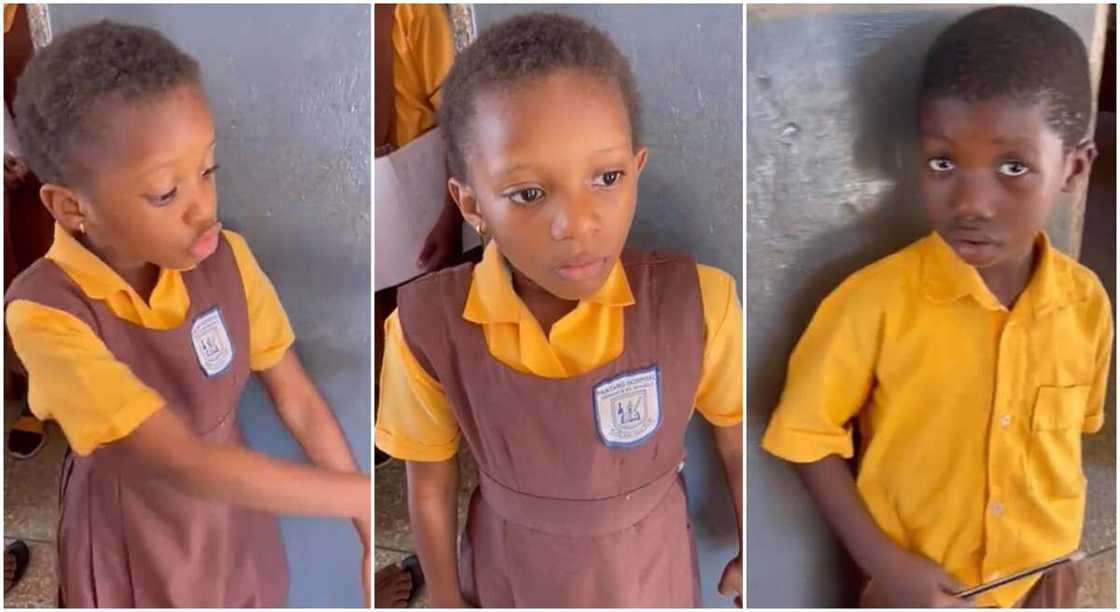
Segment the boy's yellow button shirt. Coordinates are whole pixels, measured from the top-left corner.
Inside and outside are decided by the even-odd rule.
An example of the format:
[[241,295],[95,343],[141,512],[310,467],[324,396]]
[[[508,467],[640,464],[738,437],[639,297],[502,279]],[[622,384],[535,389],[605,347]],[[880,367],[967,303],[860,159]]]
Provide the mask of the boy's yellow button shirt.
[[[1069,553],[1079,547],[1083,519],[1086,482],[1081,469],[1081,435],[1101,429],[1113,334],[1109,298],[1094,273],[1051,247],[1044,234],[1036,244],[1040,256],[1030,282],[1010,312],[999,303],[973,268],[960,259],[936,233],[850,276],[822,303],[790,358],[786,386],[761,444],[768,452],[792,462],[813,462],[831,454],[853,457],[852,418],[856,420],[861,438],[857,488],[878,525],[897,545],[933,559],[964,585],[975,585]],[[977,599],[978,605],[1012,606],[1026,595],[1035,580],[1021,580]]]
[[[480,325],[490,354],[510,368],[538,376],[558,379],[578,375],[606,364],[620,355],[624,346],[624,308],[635,302],[622,265],[617,263],[601,288],[553,325],[547,336],[512,287],[508,271],[495,243],[490,244],[475,271],[462,317]],[[391,456],[414,461],[439,461],[455,456],[459,441],[459,430],[440,384],[426,373],[409,350],[395,310],[385,322],[385,353],[382,365],[378,418],[376,426],[376,445]],[[695,402],[697,409],[714,425],[731,426],[742,421],[742,317],[732,277],[717,269],[698,265],[706,331],[706,345],[700,382]]]
[[[136,377],[127,365],[117,360],[91,328],[68,313],[25,300],[15,300],[7,307],[6,322],[16,353],[29,375],[28,402],[37,418],[57,420],[74,452],[86,456],[98,446],[125,437],[165,403],[161,397]],[[91,299],[102,300],[115,316],[148,329],[170,329],[183,323],[191,303],[180,271],[163,269],[147,304],[121,277],[56,224],[53,244],[45,257],[58,265]],[[294,341],[294,333],[273,286],[256,261],[243,237],[231,231],[222,231],[235,257],[246,296],[250,325],[250,369],[265,370],[276,364]]]
[[394,54],[393,69],[395,116],[391,141],[398,147],[403,147],[433,127],[436,121],[436,112],[440,104],[440,87],[454,60],[453,34],[443,4],[397,4],[394,13],[394,22],[391,35]]

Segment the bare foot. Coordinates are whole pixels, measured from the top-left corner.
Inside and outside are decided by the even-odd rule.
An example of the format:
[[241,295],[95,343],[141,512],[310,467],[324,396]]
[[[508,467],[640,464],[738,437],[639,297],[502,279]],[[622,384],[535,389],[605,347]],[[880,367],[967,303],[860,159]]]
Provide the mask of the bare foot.
[[375,575],[375,607],[380,608],[406,608],[412,588],[411,574],[398,564],[393,564],[378,570]]

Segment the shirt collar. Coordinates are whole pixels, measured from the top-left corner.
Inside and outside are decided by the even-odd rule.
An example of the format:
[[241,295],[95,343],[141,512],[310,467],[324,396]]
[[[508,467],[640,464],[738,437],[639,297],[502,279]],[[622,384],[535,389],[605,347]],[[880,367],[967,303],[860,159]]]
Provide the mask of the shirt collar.
[[[464,319],[477,323],[516,323],[521,320],[524,304],[513,289],[510,271],[495,242],[491,242],[485,249],[482,261],[474,268],[472,281],[463,313]],[[596,303],[608,306],[624,307],[635,303],[624,269],[620,261],[616,261],[605,282],[594,294],[585,299],[580,303]]]
[[116,293],[132,291],[131,287],[111,268],[102,260],[87,249],[60,225],[55,223],[53,242],[45,257],[58,265],[71,279],[75,281],[86,295],[94,299],[103,300]]
[[[922,274],[922,285],[927,297],[936,301],[949,301],[972,295],[985,308],[994,310],[1002,308],[1001,304],[988,288],[977,270],[959,257],[940,235],[934,232],[923,241]],[[1071,277],[1070,266],[1061,264],[1060,256],[1052,246],[1046,233],[1041,231],[1035,242],[1039,255],[1030,279],[1020,298],[1024,305],[1032,307],[1036,315],[1041,314],[1050,309],[1081,301],[1087,298]]]

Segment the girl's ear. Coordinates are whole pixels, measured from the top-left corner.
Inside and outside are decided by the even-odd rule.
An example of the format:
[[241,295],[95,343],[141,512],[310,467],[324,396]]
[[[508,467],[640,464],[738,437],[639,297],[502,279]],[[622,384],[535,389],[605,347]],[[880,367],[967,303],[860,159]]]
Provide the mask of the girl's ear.
[[470,186],[454,178],[449,178],[448,183],[448,189],[451,197],[457,205],[464,219],[473,227],[477,230],[483,225],[484,221],[478,207],[478,203],[473,190]]
[[78,193],[71,189],[54,183],[46,183],[41,186],[39,193],[41,201],[55,220],[73,235],[84,233],[89,223],[89,219]]
[[1088,180],[1092,165],[1098,154],[1095,144],[1092,140],[1085,140],[1079,144],[1066,154],[1065,173],[1061,190],[1068,193],[1076,190],[1081,183]]
[[636,174],[640,176],[643,170],[647,160],[648,154],[648,148],[644,147],[639,150],[635,156],[636,166]]

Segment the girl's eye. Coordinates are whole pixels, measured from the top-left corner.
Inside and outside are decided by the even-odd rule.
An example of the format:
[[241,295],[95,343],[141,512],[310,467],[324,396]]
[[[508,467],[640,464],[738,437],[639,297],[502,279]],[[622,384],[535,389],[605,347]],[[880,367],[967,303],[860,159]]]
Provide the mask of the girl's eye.
[[220,166],[216,164],[203,171],[202,176],[208,178],[215,174],[220,168]]
[[516,191],[506,195],[506,197],[516,204],[521,204],[523,205],[532,203],[544,197],[544,193],[542,189],[533,187]]
[[169,204],[174,201],[178,191],[178,187],[176,186],[169,191],[163,194],[155,196],[145,196],[149,201],[152,204],[156,206],[164,206]]
[[942,157],[937,157],[929,160],[928,163],[930,168],[939,173],[948,172],[954,169],[955,167],[949,159]]
[[1004,175],[1013,177],[1020,176],[1027,173],[1029,170],[1027,166],[1020,162],[1011,161],[1013,162],[1006,162],[1000,165],[999,172]]
[[607,187],[612,186],[621,180],[625,173],[622,171],[609,171],[600,175],[593,181],[593,185],[601,187]]

